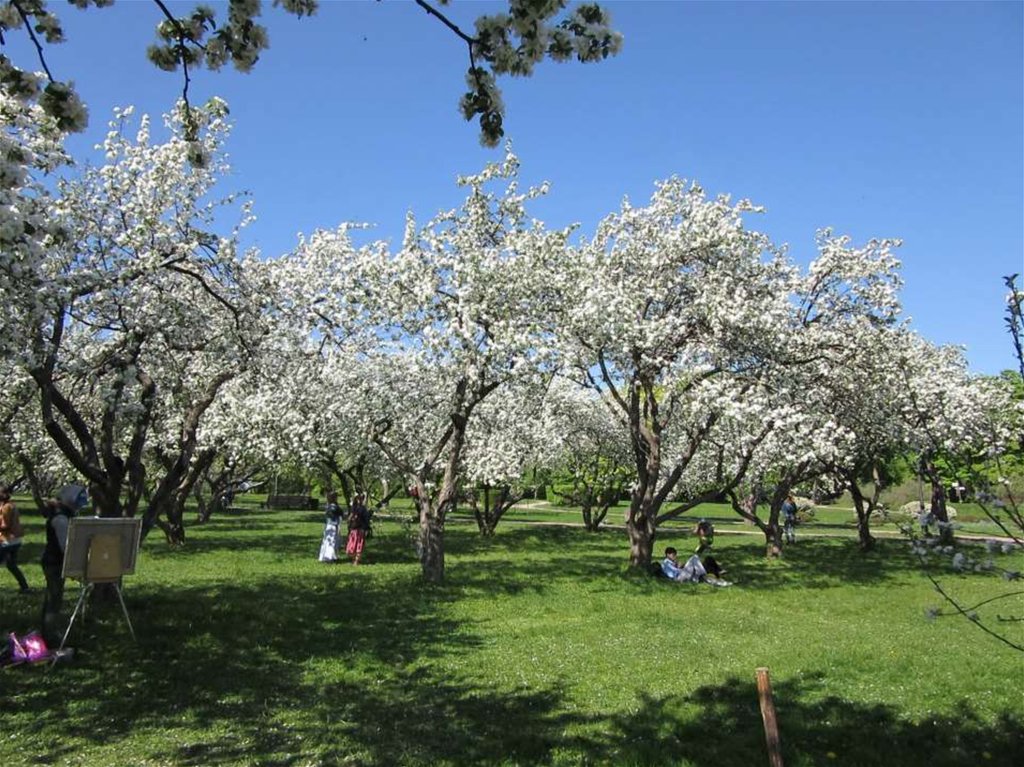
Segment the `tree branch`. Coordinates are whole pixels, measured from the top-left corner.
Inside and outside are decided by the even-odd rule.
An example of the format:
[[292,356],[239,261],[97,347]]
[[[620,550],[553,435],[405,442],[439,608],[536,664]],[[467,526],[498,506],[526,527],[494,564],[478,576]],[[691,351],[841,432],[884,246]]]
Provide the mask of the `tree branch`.
[[424,0],[415,0],[416,5],[420,6],[428,15],[432,15],[453,32],[460,38],[465,41],[470,48],[471,62],[473,57],[472,50],[472,46],[477,42],[477,39],[468,35],[443,14]]
[[29,19],[28,15],[22,7],[19,0],[12,0],[12,4],[16,9],[24,24],[27,33],[36,49],[40,63],[50,82],[56,82],[46,62],[42,45],[35,34],[32,24]]

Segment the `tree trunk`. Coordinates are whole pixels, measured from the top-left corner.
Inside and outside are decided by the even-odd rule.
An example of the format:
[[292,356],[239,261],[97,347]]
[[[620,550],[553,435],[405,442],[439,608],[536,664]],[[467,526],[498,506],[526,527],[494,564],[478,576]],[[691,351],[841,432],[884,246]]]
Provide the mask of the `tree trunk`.
[[865,499],[859,485],[855,479],[849,479],[848,484],[856,511],[860,551],[867,552],[873,550],[875,544],[875,540],[870,531],[870,516],[872,504],[866,504]]
[[777,519],[770,519],[768,524],[763,526],[762,530],[765,536],[765,556],[768,558],[776,558],[781,557],[783,544],[782,539],[782,529]]
[[925,466],[925,471],[931,485],[931,495],[930,512],[932,516],[938,523],[939,537],[940,544],[949,545],[954,543],[953,531],[949,521],[946,505],[946,494],[944,485],[937,469],[932,461],[926,461]]
[[486,485],[482,488],[483,498],[482,508],[479,497],[479,492],[474,492],[470,499],[479,531],[483,537],[493,537],[498,523],[511,506],[521,497],[521,493],[513,494],[510,487],[506,485],[498,489],[495,496],[492,486]]
[[420,518],[420,558],[422,573],[425,579],[431,583],[443,583],[445,566],[444,549],[443,521],[430,506],[429,498],[425,502],[427,509],[421,509]]
[[645,514],[637,502],[638,499],[634,499],[626,525],[627,533],[630,543],[630,566],[648,571],[652,562],[656,532],[653,515]]
[[588,486],[582,491],[581,506],[582,515],[585,529],[591,532],[596,532],[597,526],[594,522],[592,510],[593,506],[593,498],[591,490]]
[[637,527],[627,523],[630,542],[630,566],[649,570],[653,557],[654,535],[650,533],[644,525]]

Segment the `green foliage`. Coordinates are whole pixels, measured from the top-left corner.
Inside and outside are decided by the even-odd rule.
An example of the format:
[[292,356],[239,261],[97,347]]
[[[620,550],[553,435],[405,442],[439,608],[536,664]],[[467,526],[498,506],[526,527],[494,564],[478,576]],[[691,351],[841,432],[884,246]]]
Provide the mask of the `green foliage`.
[[[850,541],[806,538],[779,560],[767,561],[757,536],[719,534],[714,547],[736,585],[728,589],[670,584],[627,573],[628,545],[620,533],[593,536],[569,527],[509,526],[487,541],[453,519],[447,532],[447,582],[426,585],[402,525],[378,517],[365,568],[315,562],[322,522],[320,513],[251,511],[216,516],[177,551],[150,540],[124,590],[140,641],[132,645],[115,606],[97,606],[71,640],[79,655],[56,669],[18,668],[2,672],[5,728],[19,737],[0,740],[0,761],[5,767],[33,763],[167,765],[707,765],[735,767],[766,763],[753,670],[770,666],[786,765],[1012,765],[1024,747],[1019,687],[1007,668],[1020,662],[963,620],[924,620],[935,597],[902,543],[882,540],[876,553],[861,556]],[[0,626],[22,632],[35,622],[39,605],[7,588],[0,592]],[[38,517],[26,515],[30,527],[23,562],[36,561],[42,536]],[[958,588],[983,595],[987,578],[955,575]],[[666,530],[657,546],[693,544],[681,530]],[[42,581],[37,566],[25,567],[34,586]]]

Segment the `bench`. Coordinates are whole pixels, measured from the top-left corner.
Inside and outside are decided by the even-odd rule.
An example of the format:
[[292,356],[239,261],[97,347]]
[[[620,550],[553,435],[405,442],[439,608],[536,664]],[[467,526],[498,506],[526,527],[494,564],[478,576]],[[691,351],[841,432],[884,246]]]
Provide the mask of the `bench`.
[[268,495],[267,499],[262,506],[267,509],[290,509],[315,510],[319,507],[319,502],[317,498],[304,495]]

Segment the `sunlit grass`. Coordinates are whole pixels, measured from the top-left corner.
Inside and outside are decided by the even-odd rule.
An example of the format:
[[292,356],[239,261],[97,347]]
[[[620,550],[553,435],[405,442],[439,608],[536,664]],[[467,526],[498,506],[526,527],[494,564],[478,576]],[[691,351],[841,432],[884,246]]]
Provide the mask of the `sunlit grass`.
[[[1,671],[4,731],[18,737],[0,740],[0,764],[143,765],[304,765],[619,764],[743,766],[766,763],[754,675],[756,667],[771,668],[787,765],[1012,765],[1022,753],[1021,658],[961,618],[924,619],[925,609],[939,601],[902,542],[885,540],[867,557],[848,540],[806,538],[778,561],[766,561],[757,536],[721,535],[714,546],[735,585],[725,589],[667,584],[627,572],[628,546],[621,531],[589,534],[578,528],[502,524],[493,540],[482,539],[471,524],[451,524],[447,533],[447,580],[441,587],[423,584],[407,527],[379,518],[368,546],[368,567],[316,563],[322,521],[316,512],[250,510],[224,515],[191,532],[187,547],[171,551],[156,535],[145,543],[137,574],[126,579],[125,592],[140,641],[133,646],[116,609],[100,606],[71,638],[78,657],[48,673],[37,667]],[[21,632],[36,624],[38,602],[15,595],[12,579],[0,596],[0,627]],[[989,576],[940,574],[963,599],[980,601],[1000,588]],[[40,585],[38,519],[31,520],[24,568],[34,586]],[[657,545],[690,550],[694,540],[681,528],[664,532]],[[1024,612],[1021,598],[983,615]],[[1024,641],[1022,624],[1008,624],[1018,642]],[[1004,564],[1024,565],[1019,554]]]

